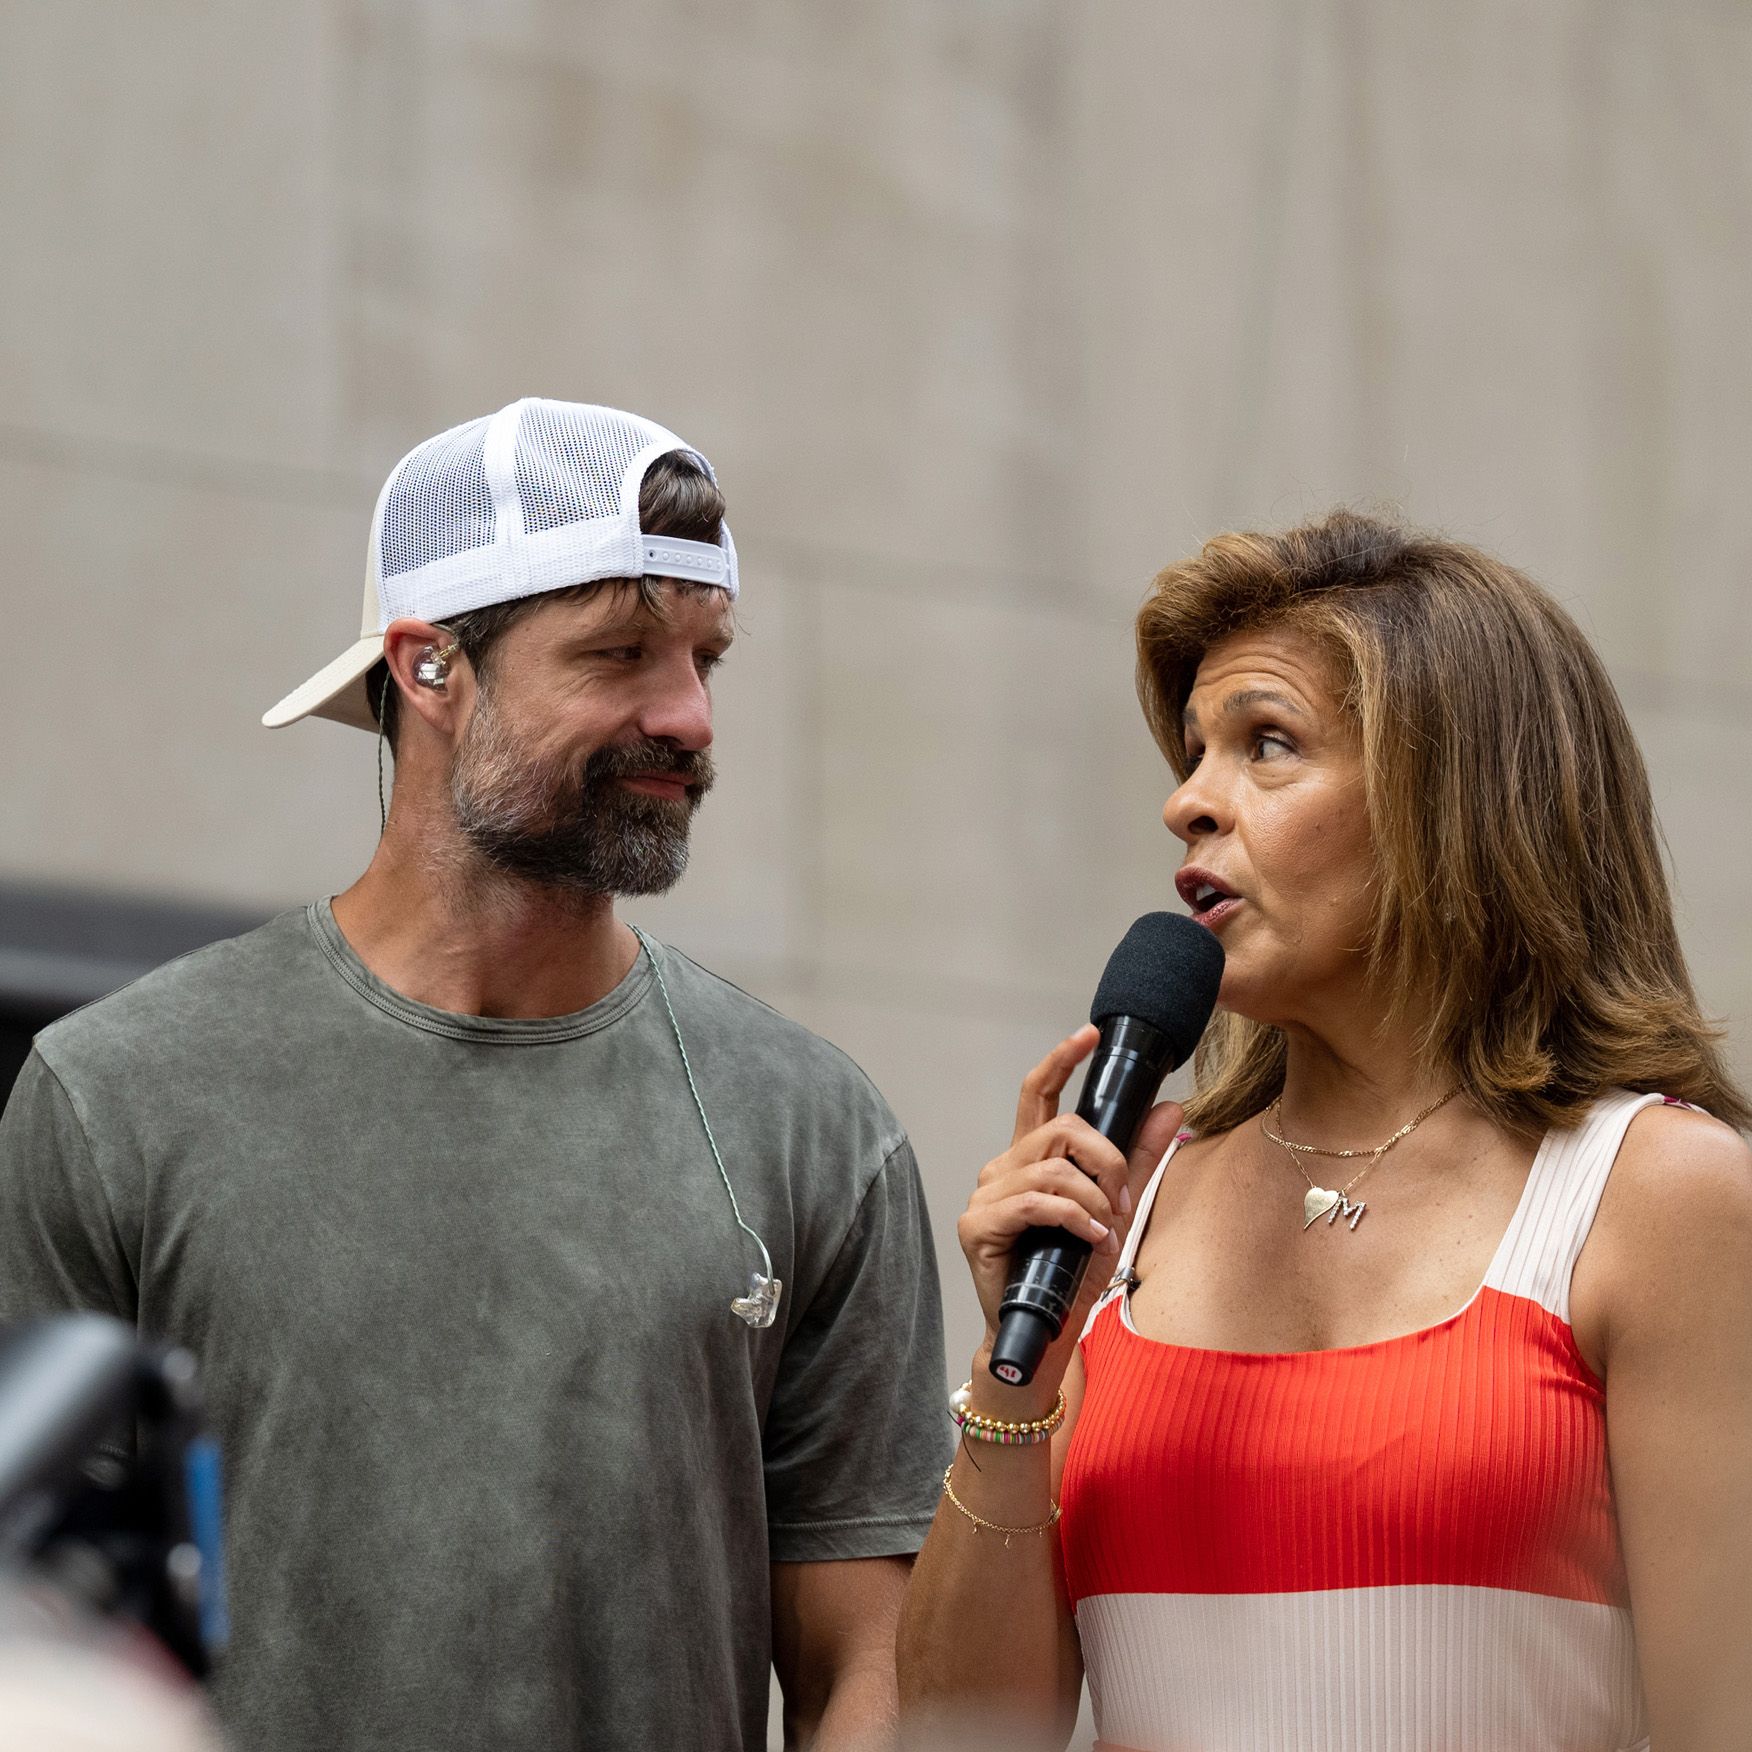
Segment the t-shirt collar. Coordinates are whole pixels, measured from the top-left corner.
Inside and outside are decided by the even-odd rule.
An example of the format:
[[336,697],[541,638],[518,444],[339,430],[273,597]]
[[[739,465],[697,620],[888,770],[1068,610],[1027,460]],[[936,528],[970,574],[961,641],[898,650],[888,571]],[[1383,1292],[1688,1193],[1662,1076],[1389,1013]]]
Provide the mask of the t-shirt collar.
[[360,997],[399,1021],[433,1034],[497,1045],[544,1044],[583,1037],[613,1024],[639,1003],[653,983],[651,962],[642,952],[622,980],[598,1001],[584,1009],[560,1016],[537,1018],[505,1018],[478,1016],[439,1009],[406,997],[385,983],[365,965],[337,925],[328,898],[312,902],[306,913],[315,940],[336,972]]

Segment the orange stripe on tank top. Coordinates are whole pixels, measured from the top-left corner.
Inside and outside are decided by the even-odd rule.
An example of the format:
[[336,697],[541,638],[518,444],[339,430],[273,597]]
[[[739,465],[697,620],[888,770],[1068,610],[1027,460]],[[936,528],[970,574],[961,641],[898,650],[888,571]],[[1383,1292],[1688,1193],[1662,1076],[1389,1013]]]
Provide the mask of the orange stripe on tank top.
[[1581,1359],[1567,1325],[1531,1300],[1486,1288],[1455,1318],[1415,1334],[1349,1350],[1271,1355],[1208,1351],[1156,1343],[1125,1328],[1116,1302],[1102,1309],[1084,1343],[1089,1380],[1063,1478],[1061,1539],[1072,1600],[1105,1593],[1266,1593],[1426,1584],[1494,1587],[1621,1606],[1627,1597],[1608,1480],[1603,1387]]

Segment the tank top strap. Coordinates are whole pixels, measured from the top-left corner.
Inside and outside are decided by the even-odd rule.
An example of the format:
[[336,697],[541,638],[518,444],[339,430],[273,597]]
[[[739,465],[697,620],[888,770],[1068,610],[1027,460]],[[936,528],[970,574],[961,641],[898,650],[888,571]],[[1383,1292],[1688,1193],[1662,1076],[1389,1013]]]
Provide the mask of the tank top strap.
[[1173,1139],[1154,1170],[1139,1201],[1127,1236],[1109,1282],[1091,1309],[1082,1334],[1086,1339],[1097,1316],[1108,1303],[1123,1295],[1129,1286],[1136,1256],[1147,1226],[1151,1210],[1169,1163],[1182,1143],[1190,1140],[1193,1134],[1182,1130]]
[[1518,1206],[1485,1279],[1485,1287],[1535,1301],[1567,1325],[1570,1318],[1570,1288],[1573,1269],[1591,1229],[1610,1171],[1632,1118],[1645,1107],[1663,1103],[1663,1096],[1615,1089],[1596,1100],[1580,1124],[1568,1131],[1550,1130],[1539,1146]]

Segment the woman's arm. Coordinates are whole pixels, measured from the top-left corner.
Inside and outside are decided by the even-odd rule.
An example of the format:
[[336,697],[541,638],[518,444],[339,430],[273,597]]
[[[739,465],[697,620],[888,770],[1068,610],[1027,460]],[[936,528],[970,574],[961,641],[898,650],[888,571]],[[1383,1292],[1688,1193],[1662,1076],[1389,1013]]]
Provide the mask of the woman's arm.
[[1654,1752],[1705,1752],[1752,1746],[1752,1318],[1752,1153],[1729,1128],[1694,1113],[1656,1107],[1636,1116],[1622,1148],[1571,1290],[1578,1344],[1606,1378],[1609,1451]]
[[[977,1744],[1064,1748],[1076,1723],[1082,1680],[1081,1653],[1063,1582],[1056,1532],[1004,1536],[977,1528],[945,1498],[915,1567],[900,1621],[899,1662],[902,1717],[913,1729],[936,1727],[944,1745],[962,1744],[969,1730],[978,1730]],[[1082,1387],[1081,1361],[1074,1358],[1064,1378],[1067,1418],[1052,1443],[1027,1448],[963,1442],[953,1469],[956,1496],[972,1511],[1001,1526],[1031,1526],[1050,1516]],[[981,1395],[978,1383],[989,1347],[982,1348],[974,1363],[974,1408],[1005,1417],[1040,1416],[1054,1405],[1050,1395],[1036,1412],[1010,1403],[1010,1389]],[[994,1411],[989,1402],[1002,1392],[1007,1409]]]
[[[1002,1420],[1033,1420],[1051,1414],[1062,1383],[1068,1413],[1053,1442],[1013,1447],[964,1439],[950,1473],[958,1506],[945,1495],[913,1573],[902,1613],[898,1645],[902,1718],[912,1726],[937,1722],[951,1738],[977,1730],[981,1743],[1062,1748],[1075,1724],[1083,1669],[1059,1560],[1056,1528],[1006,1533],[995,1529],[1038,1529],[1051,1518],[1083,1378],[1075,1350],[1086,1314],[1103,1286],[1132,1209],[1131,1180],[1148,1171],[1179,1123],[1180,1109],[1166,1103],[1149,1118],[1130,1161],[1082,1120],[1058,1114],[1058,1102],[1069,1076],[1096,1044],[1096,1029],[1088,1026],[1062,1043],[1024,1079],[1012,1147],[987,1166],[957,1229],[986,1315],[986,1339],[972,1362],[972,1410]],[[1092,1242],[1097,1251],[1072,1314],[1028,1388],[1004,1387],[986,1368],[1012,1250],[1023,1228],[1058,1225]]]

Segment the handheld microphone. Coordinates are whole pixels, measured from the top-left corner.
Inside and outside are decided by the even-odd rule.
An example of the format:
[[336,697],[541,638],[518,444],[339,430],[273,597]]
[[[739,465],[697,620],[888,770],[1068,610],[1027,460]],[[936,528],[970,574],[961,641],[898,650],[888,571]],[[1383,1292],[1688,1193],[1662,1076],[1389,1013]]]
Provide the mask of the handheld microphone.
[[[1139,917],[1110,956],[1091,1008],[1091,1019],[1101,1031],[1075,1112],[1121,1150],[1128,1152],[1165,1076],[1188,1059],[1210,1020],[1220,985],[1225,953],[1214,934],[1185,915],[1156,912]],[[1047,1347],[1059,1337],[1076,1297],[1092,1253],[1091,1244],[1059,1227],[1034,1227],[1018,1237],[989,1365],[992,1375],[1010,1385],[1030,1382]]]

